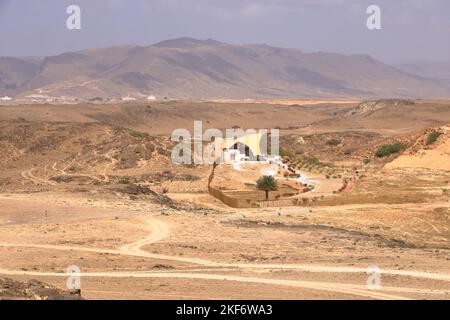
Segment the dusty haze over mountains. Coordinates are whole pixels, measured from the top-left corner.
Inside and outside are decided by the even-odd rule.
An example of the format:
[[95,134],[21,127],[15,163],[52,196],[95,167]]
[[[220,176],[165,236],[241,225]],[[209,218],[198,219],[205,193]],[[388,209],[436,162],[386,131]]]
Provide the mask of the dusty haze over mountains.
[[[32,1],[0,0],[0,37],[2,41],[0,56],[46,56],[85,49],[127,44],[135,44],[143,46],[173,38],[188,37],[200,39],[215,39],[223,42],[236,44],[263,43],[278,47],[298,48],[307,52],[336,52],[346,54],[368,54],[382,61],[392,63],[409,63],[413,61],[424,61],[433,62],[450,60],[450,22],[449,18],[450,4],[448,0],[279,0],[137,0],[130,1],[118,0],[48,0]],[[65,24],[67,17],[66,8],[73,3],[81,7],[81,30],[68,30]],[[381,30],[370,30],[366,28],[367,7],[376,4],[381,8]]]
[[[162,98],[285,98],[332,97],[381,98],[448,98],[450,90],[450,24],[448,17],[450,2],[446,0],[400,0],[396,1],[342,0],[156,0],[112,1],[64,0],[22,1],[0,0],[0,96],[8,95],[17,98],[33,94],[55,97],[97,98],[118,98],[129,95],[137,98],[152,95]],[[367,7],[374,4],[380,7],[381,30],[368,30],[366,23],[368,18]],[[66,25],[68,6],[74,4],[80,7],[80,29],[70,30]]]
[[[235,300],[305,299],[427,299],[450,300],[450,61],[450,0],[77,0],[0,0],[0,287],[0,299],[149,299],[173,316],[175,310],[157,300],[201,299],[230,301],[226,315],[252,315],[256,303],[233,304]],[[79,14],[71,29],[69,5]],[[371,29],[369,6],[377,12]]]
[[160,97],[196,99],[206,98],[331,97],[356,97],[360,98],[385,97],[446,98],[450,96],[450,80],[441,67],[439,76],[427,67],[427,72],[407,66],[396,67],[388,65],[367,55],[348,55],[321,52],[307,53],[297,49],[278,48],[265,45],[234,45],[211,40],[200,40],[189,38],[176,38],[145,47],[128,45],[86,50],[41,58],[0,58],[0,93],[20,97],[32,94],[43,94],[55,97],[63,96],[81,98],[109,97],[118,98],[128,95],[138,98],[153,95]]

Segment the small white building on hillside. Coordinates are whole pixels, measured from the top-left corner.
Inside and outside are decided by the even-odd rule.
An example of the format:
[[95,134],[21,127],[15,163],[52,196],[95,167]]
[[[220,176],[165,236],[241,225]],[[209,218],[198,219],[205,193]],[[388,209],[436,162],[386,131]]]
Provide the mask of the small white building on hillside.
[[130,95],[126,95],[128,96],[122,97],[122,101],[136,101],[136,98],[130,96]]
[[1,101],[6,102],[12,101],[12,98],[8,96],[4,96],[0,98]]

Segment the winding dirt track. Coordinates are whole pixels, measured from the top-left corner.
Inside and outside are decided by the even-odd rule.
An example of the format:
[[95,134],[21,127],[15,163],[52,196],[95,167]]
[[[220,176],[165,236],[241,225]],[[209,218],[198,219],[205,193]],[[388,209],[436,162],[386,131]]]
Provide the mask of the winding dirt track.
[[[283,264],[248,264],[215,262],[203,259],[156,254],[145,251],[141,247],[157,242],[169,235],[169,229],[165,223],[150,217],[146,222],[150,234],[145,238],[133,243],[123,246],[118,249],[107,249],[69,246],[30,244],[0,244],[3,247],[17,247],[40,248],[55,250],[102,253],[158,259],[196,264],[206,267],[218,268],[222,272],[230,269],[235,271],[244,270],[293,270],[305,272],[340,273],[355,273],[366,274],[367,269],[352,267],[335,267],[315,265]],[[124,278],[134,277],[139,278],[176,278],[206,280],[233,281],[238,282],[286,286],[350,294],[366,298],[381,299],[407,299],[406,297],[384,293],[391,292],[447,295],[450,291],[407,288],[397,287],[385,287],[381,290],[368,290],[366,286],[353,284],[303,281],[229,275],[196,272],[192,273],[166,272],[150,272],[129,271],[125,272],[82,272],[81,277],[101,277]],[[450,275],[408,270],[396,270],[382,269],[383,274],[414,277],[450,282]],[[43,276],[58,277],[65,277],[69,275],[64,273],[4,270],[0,270],[0,274],[11,275]]]
[[[407,300],[404,297],[367,290],[364,286],[358,285],[317,282],[300,281],[296,280],[288,280],[252,277],[248,277],[225,275],[202,273],[168,273],[150,272],[146,273],[142,272],[96,272],[92,273],[83,273],[79,276],[89,277],[134,278],[181,278],[186,279],[209,280],[231,281],[249,283],[254,283],[274,285],[286,286],[320,290],[350,294],[363,297],[377,299]],[[68,277],[70,274],[60,273],[34,272],[13,271],[0,270],[0,274],[13,275],[45,276]],[[70,276],[74,276],[73,272]]]
[[54,186],[58,185],[56,183],[51,181],[47,179],[42,179],[34,175],[33,172],[36,169],[34,168],[21,172],[21,176],[27,180],[31,181],[32,183],[39,184],[46,184]]

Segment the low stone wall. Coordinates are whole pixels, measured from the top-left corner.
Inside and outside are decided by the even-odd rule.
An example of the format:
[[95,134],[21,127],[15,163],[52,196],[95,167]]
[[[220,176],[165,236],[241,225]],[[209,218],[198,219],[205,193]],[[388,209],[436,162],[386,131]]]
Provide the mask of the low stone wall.
[[280,200],[275,200],[263,201],[259,201],[257,202],[257,206],[262,208],[271,207],[279,207],[296,206],[301,205],[301,201],[297,201],[300,199],[284,199]]
[[[228,206],[236,208],[256,208],[275,207],[298,206],[302,204],[302,200],[298,198],[292,199],[268,200],[269,201],[258,199],[251,199],[243,197],[233,197],[232,195],[228,195],[227,191],[223,191],[216,188],[210,186],[209,190],[210,194],[221,201]],[[231,193],[237,191],[230,191]]]
[[237,199],[227,196],[221,191],[215,188],[210,186],[209,189],[209,193],[213,196],[221,201],[225,204],[231,207],[238,208],[239,208]]
[[[213,183],[216,165],[214,165],[209,176],[208,183],[208,189],[210,194],[221,201],[229,207],[238,208],[249,208],[272,207],[280,207],[302,205],[302,200],[297,198],[293,199],[288,199],[288,197],[294,195],[299,192],[291,186],[285,185],[280,186],[279,190],[270,193],[270,200],[266,201],[265,198],[265,192],[258,190],[227,190],[221,189]],[[275,199],[280,197],[285,199]]]

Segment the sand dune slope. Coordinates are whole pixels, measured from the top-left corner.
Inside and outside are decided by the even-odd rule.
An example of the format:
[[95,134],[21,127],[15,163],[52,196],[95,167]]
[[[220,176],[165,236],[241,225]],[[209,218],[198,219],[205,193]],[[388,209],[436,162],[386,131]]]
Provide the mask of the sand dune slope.
[[[428,130],[421,136],[414,145],[397,158],[385,166],[387,168],[421,168],[450,171],[450,127],[447,126]],[[434,143],[430,144],[427,143],[427,139],[431,132],[437,132],[441,134]]]

